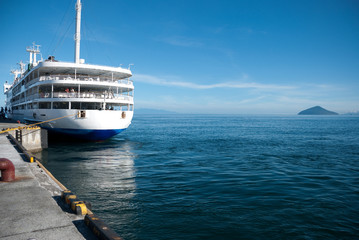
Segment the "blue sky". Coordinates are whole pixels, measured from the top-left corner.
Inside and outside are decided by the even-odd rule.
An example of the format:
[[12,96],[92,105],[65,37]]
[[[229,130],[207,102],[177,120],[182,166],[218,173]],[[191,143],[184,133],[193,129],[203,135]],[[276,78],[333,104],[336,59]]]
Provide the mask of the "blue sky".
[[[359,0],[264,1],[248,0],[244,1],[214,0],[130,0],[107,0],[103,1],[83,0],[81,56],[87,63],[126,67],[132,63],[133,78],[135,86],[135,108],[154,108],[186,113],[253,114],[295,114],[304,109],[317,105],[341,113],[359,111]],[[0,62],[0,79],[1,85],[7,80],[13,80],[9,72],[20,60],[29,61],[25,48],[35,42],[41,45],[42,56],[54,55],[58,60],[73,61],[75,14],[74,10],[75,0],[50,0],[26,1],[0,0],[0,43],[2,47]],[[2,94],[0,100],[2,105],[4,98]]]

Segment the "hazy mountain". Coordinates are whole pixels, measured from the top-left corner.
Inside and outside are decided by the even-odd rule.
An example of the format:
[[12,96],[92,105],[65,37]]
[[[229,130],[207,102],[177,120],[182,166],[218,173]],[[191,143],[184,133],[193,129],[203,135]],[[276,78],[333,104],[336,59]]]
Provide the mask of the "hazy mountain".
[[331,111],[325,109],[319,106],[315,106],[315,107],[310,108],[302,111],[297,114],[299,115],[338,115],[338,113]]
[[135,109],[134,113],[137,114],[176,114],[176,112],[169,111],[165,110],[157,109],[139,108],[141,109]]
[[359,111],[355,112],[350,112],[343,114],[346,115],[359,115]]

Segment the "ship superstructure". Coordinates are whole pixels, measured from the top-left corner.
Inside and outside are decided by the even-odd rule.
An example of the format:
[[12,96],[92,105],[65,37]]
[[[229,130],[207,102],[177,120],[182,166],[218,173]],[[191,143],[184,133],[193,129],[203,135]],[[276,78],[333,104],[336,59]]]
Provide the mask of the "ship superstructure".
[[29,65],[20,64],[20,70],[11,71],[14,75],[14,80],[12,84],[4,83],[4,91],[6,96],[5,105],[8,117],[23,122],[42,122],[41,126],[56,134],[88,140],[103,140],[117,134],[128,127],[131,123],[133,115],[134,105],[133,95],[134,89],[133,81],[129,79],[132,75],[131,70],[118,67],[113,67],[85,64],[83,59],[80,59],[80,34],[81,2],[78,0],[76,6],[76,14],[75,55],[75,62],[65,62],[57,61],[52,55],[45,60],[36,60],[40,53],[39,46],[34,44],[26,49],[30,53]]

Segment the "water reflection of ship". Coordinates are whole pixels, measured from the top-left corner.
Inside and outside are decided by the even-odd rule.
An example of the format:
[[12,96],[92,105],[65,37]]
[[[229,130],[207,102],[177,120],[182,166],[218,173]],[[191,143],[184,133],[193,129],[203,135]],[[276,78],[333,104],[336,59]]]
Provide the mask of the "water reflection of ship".
[[134,154],[130,143],[126,141],[122,141],[120,145],[115,148],[110,148],[97,151],[83,152],[81,156],[88,159],[88,161],[82,161],[79,167],[85,170],[89,173],[89,178],[94,179],[99,179],[96,184],[96,187],[101,189],[103,191],[127,191],[131,195],[133,194],[136,187],[135,184],[135,177],[134,162],[135,154]]
[[82,190],[86,192],[81,193],[85,199],[90,201],[94,207],[94,212],[98,213],[101,217],[113,227],[119,229],[128,227],[128,225],[137,221],[137,205],[134,199],[136,192],[135,171],[134,160],[136,156],[133,150],[133,142],[127,141],[122,141],[114,146],[99,150],[82,152],[81,157],[89,160],[79,162],[78,168],[85,172],[84,174],[83,185],[87,185]]
[[129,197],[133,196],[136,188],[135,179],[134,161],[135,155],[133,151],[131,142],[127,141],[122,141],[114,147],[91,151],[85,151],[80,153],[81,158],[89,160],[85,161],[80,161],[78,167],[87,172],[87,178],[92,180],[94,187],[102,192],[114,192]]

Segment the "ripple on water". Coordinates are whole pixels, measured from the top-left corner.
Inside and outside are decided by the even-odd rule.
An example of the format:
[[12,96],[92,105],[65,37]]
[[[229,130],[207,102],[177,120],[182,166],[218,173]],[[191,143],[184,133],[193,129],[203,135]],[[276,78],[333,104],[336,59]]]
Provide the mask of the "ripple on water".
[[126,239],[334,239],[355,239],[359,234],[359,118],[337,116],[328,118],[289,116],[243,116],[174,115],[170,116],[136,116],[132,126],[121,135],[100,143],[94,143],[50,146],[43,154],[44,163],[58,179],[82,198],[92,202],[95,210],[110,226]]

